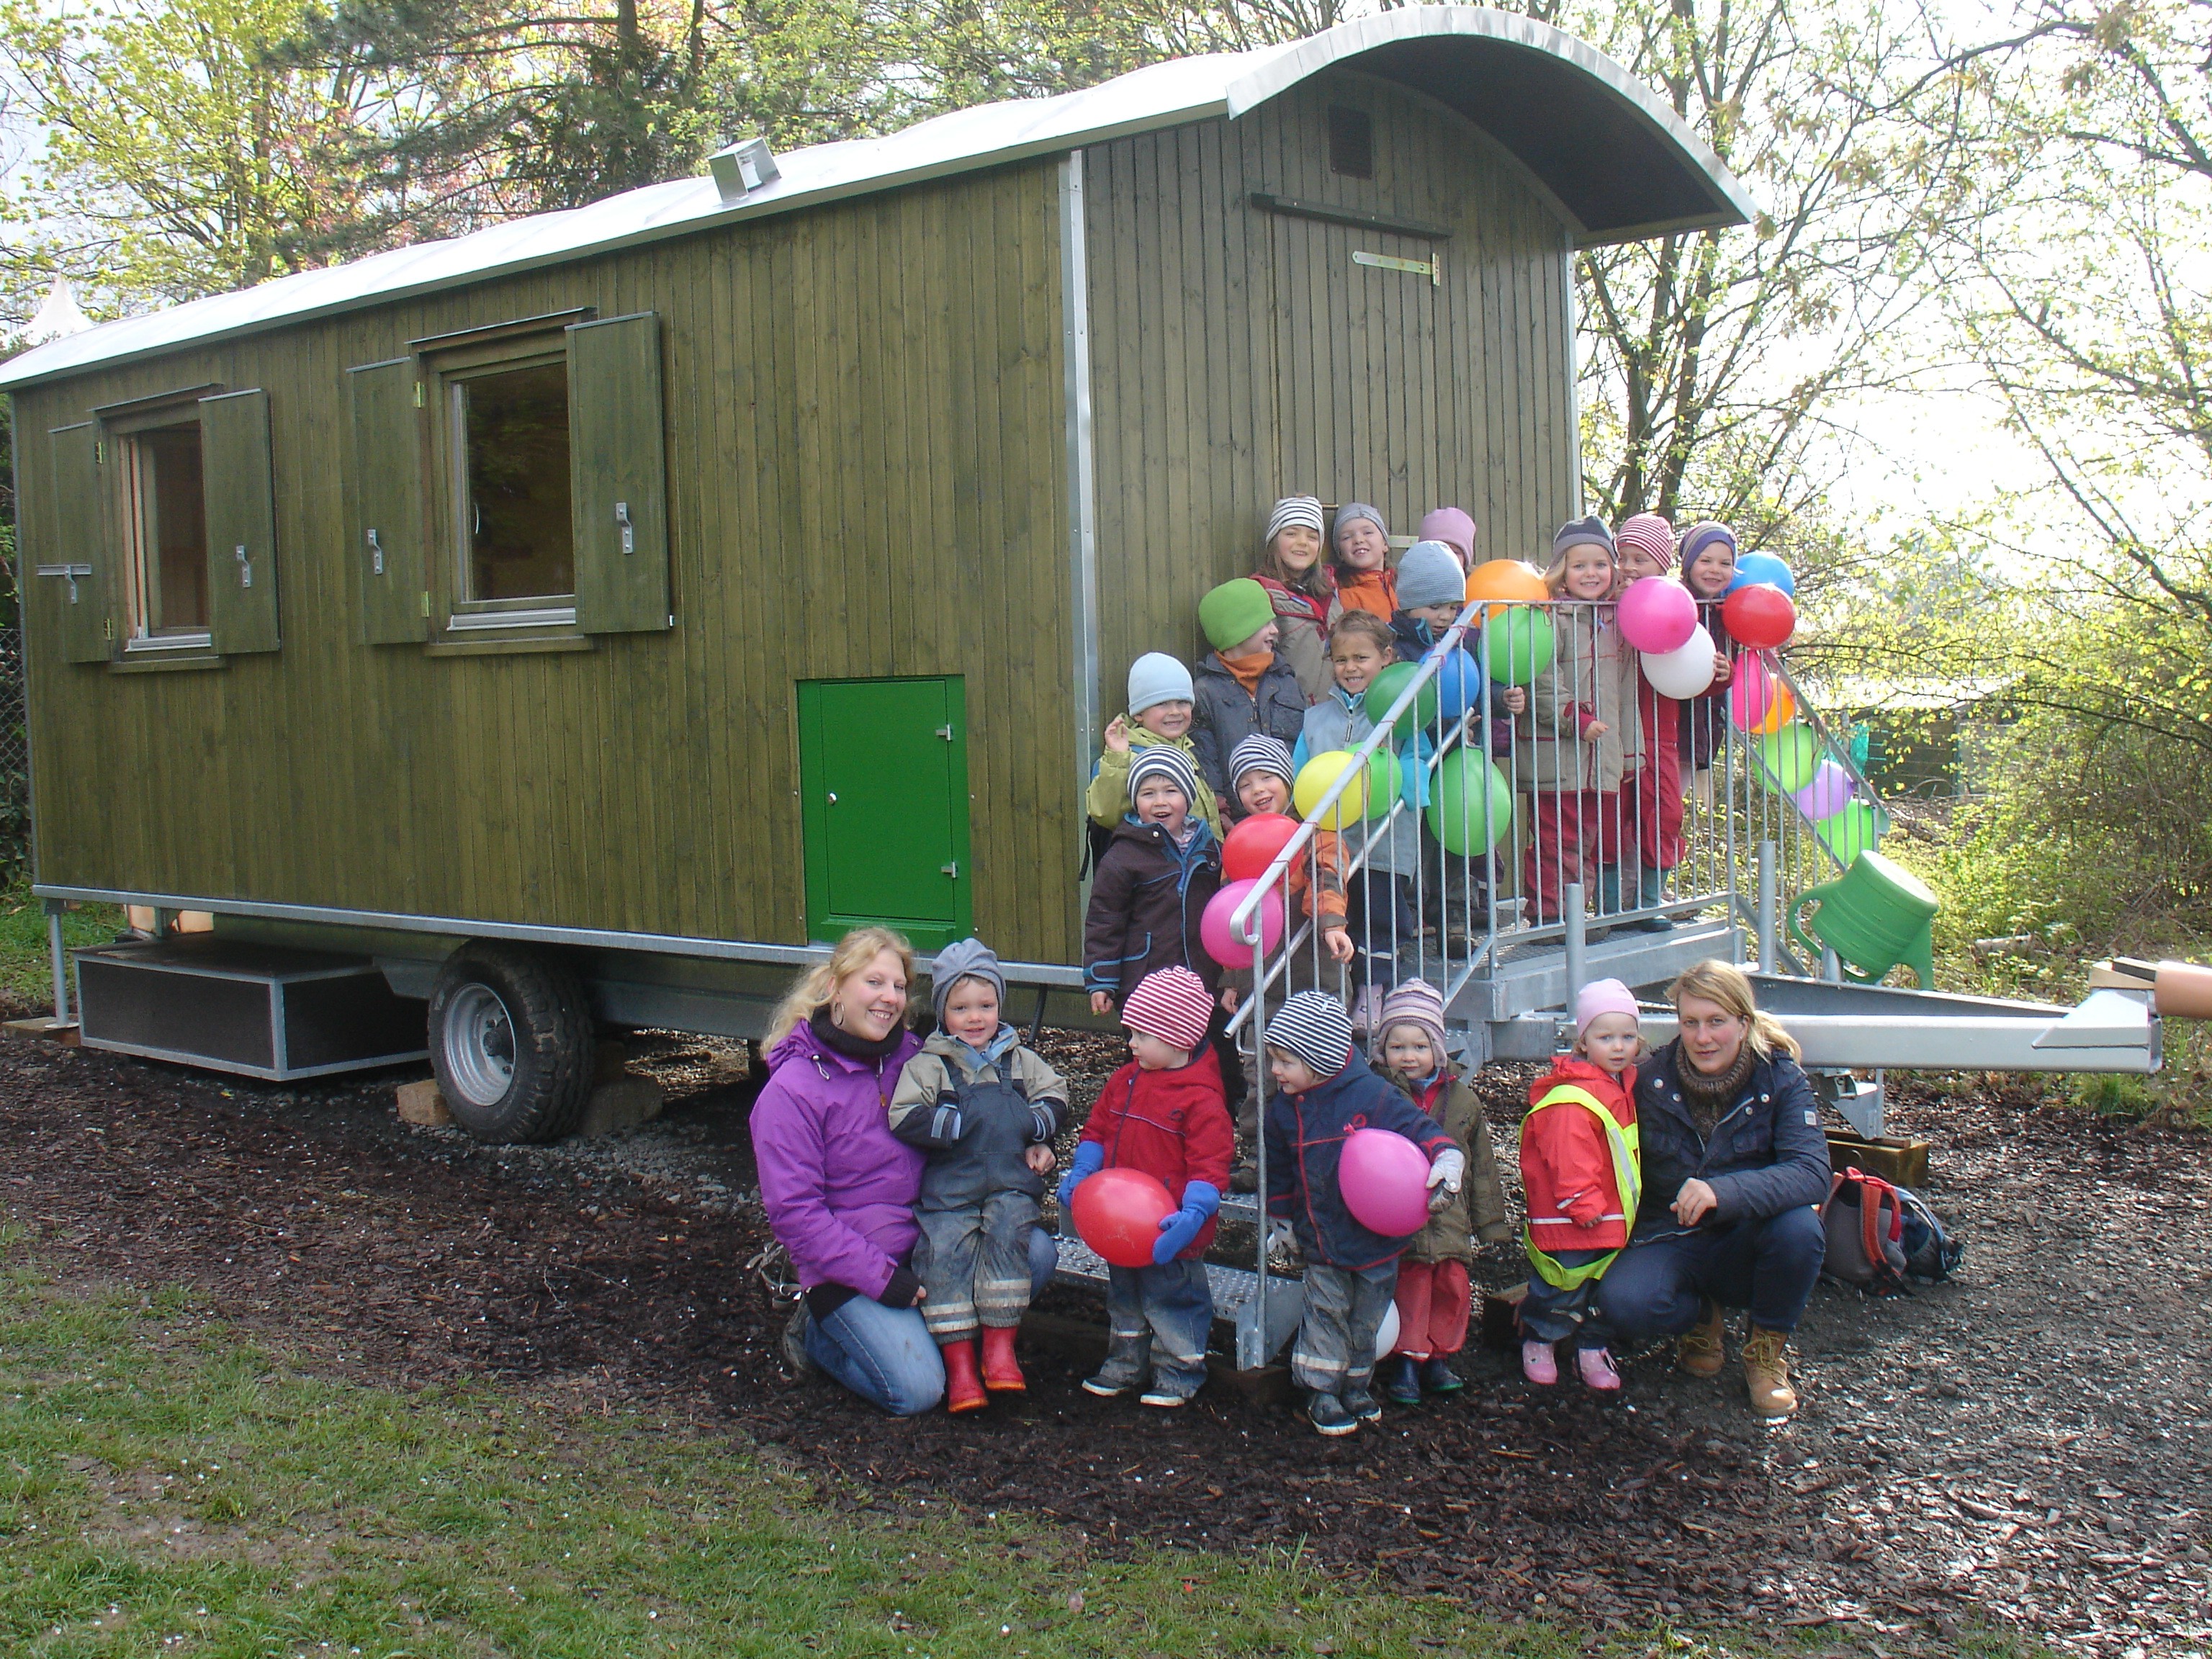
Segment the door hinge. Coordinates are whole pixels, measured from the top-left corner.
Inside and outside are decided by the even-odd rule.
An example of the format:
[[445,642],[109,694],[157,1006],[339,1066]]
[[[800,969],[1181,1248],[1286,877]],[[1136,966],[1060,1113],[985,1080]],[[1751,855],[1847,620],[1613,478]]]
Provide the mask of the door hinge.
[[958,863],[955,861],[946,863],[941,866],[941,872],[948,877],[957,880],[959,877],[960,872]]
[[954,726],[949,723],[936,728],[936,735],[948,743],[954,741],[955,736]]

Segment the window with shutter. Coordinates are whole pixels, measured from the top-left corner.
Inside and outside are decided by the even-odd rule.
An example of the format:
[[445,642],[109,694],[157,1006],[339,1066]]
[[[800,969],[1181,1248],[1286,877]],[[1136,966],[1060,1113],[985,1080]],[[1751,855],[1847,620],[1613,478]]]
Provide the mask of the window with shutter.
[[273,483],[267,394],[258,388],[206,398],[198,402],[207,560],[208,624],[215,652],[225,655],[276,651],[280,644]]
[[403,358],[356,367],[349,371],[355,461],[348,552],[357,570],[364,638],[369,644],[418,641],[428,637],[429,625],[422,506],[422,440],[414,359]]
[[574,325],[567,329],[570,442],[574,481],[574,533],[576,625],[586,635],[666,629],[672,623],[659,331],[657,315],[642,313]]
[[73,662],[107,661],[114,651],[109,603],[99,430],[90,421],[50,431],[51,521],[56,532],[49,558],[33,566],[39,601],[33,625],[34,649],[39,634],[56,642],[62,659]]

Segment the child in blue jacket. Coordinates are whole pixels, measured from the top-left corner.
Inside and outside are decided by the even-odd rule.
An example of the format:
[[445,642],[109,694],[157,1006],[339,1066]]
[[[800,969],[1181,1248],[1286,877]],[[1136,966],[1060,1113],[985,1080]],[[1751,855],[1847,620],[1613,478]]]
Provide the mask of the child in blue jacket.
[[1265,1109],[1268,1213],[1278,1227],[1287,1226],[1306,1261],[1303,1315],[1291,1359],[1293,1381],[1309,1391],[1309,1418],[1322,1436],[1344,1436],[1382,1413],[1369,1389],[1378,1331],[1395,1291],[1399,1257],[1414,1235],[1390,1238],[1374,1232],[1354,1218],[1338,1190],[1337,1168],[1344,1141],[1358,1129],[1375,1127],[1405,1135],[1431,1159],[1428,1182],[1432,1211],[1455,1200],[1464,1176],[1465,1157],[1444,1131],[1357,1055],[1349,1018],[1335,997],[1308,990],[1291,996],[1266,1025],[1267,1060],[1278,1089]]

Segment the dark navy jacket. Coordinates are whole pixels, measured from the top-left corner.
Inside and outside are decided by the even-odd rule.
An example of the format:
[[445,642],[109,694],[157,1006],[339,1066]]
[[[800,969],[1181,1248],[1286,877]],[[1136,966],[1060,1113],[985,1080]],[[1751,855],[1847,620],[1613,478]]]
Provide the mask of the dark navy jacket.
[[1741,1220],[1765,1218],[1796,1206],[1822,1204],[1829,1192],[1831,1170],[1828,1146],[1809,1079],[1796,1062],[1780,1052],[1754,1065],[1737,1099],[1719,1120],[1709,1141],[1698,1134],[1681,1096],[1677,1067],[1682,1063],[1679,1039],[1661,1048],[1640,1070],[1635,1097],[1641,1144],[1643,1192],[1636,1237],[1682,1231],[1669,1208],[1684,1182],[1695,1177],[1711,1186],[1718,1202],[1704,1225],[1725,1225]]
[[1169,966],[1184,966],[1198,975],[1211,992],[1218,989],[1222,969],[1200,942],[1200,921],[1206,906],[1219,889],[1219,845],[1202,820],[1192,818],[1195,831],[1188,845],[1178,847],[1162,827],[1127,817],[1117,829],[1095,869],[1085,925],[1085,990],[1106,991],[1122,1002],[1146,975]]
[[1417,1234],[1391,1238],[1374,1232],[1353,1218],[1338,1192],[1337,1166],[1343,1143],[1358,1128],[1370,1127],[1394,1131],[1413,1141],[1431,1160],[1454,1143],[1449,1135],[1355,1053],[1343,1071],[1301,1096],[1277,1091],[1267,1103],[1264,1128],[1268,1169],[1267,1210],[1272,1218],[1290,1221],[1306,1261],[1355,1271],[1395,1261]]

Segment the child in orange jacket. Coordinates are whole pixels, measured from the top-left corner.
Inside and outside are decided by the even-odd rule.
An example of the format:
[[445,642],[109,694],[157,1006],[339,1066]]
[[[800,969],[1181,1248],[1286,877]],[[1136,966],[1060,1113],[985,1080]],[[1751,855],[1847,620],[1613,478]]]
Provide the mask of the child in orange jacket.
[[1521,1309],[1523,1376],[1547,1387],[1559,1381],[1553,1345],[1572,1334],[1577,1340],[1577,1370],[1585,1385],[1599,1393],[1617,1393],[1622,1383],[1610,1356],[1611,1333],[1597,1311],[1597,1280],[1630,1239],[1640,1191],[1640,1167],[1633,1093],[1642,1044],[1634,995],[1619,980],[1607,979],[1584,985],[1577,999],[1574,1052],[1558,1059],[1551,1073],[1530,1086],[1531,1109],[1522,1121],[1520,1155],[1528,1219],[1526,1249],[1534,1269]]

